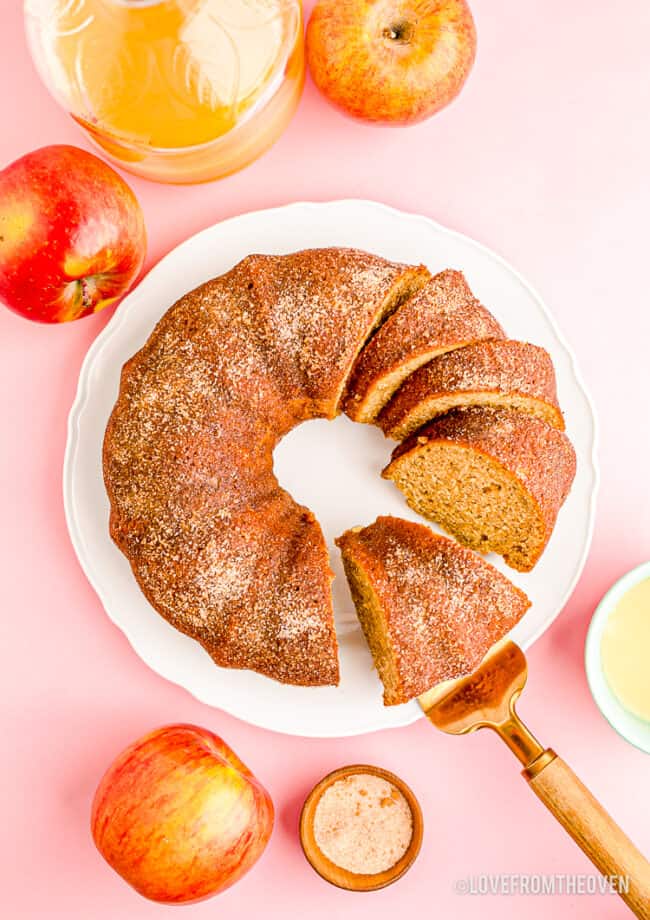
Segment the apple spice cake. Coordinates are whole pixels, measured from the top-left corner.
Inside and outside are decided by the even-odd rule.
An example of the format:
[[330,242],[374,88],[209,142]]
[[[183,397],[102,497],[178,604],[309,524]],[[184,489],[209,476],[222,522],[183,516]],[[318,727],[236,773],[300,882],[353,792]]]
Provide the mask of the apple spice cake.
[[384,703],[389,706],[403,703],[423,693],[442,681],[459,677],[474,670],[491,646],[511,630],[531,605],[526,595],[486,561],[448,538],[437,535],[424,525],[386,516],[366,527],[350,529],[337,540],[356,610],[384,689]]
[[[359,250],[331,248],[279,256],[251,255],[223,275],[190,292],[166,312],[141,350],[123,368],[119,394],[104,438],[104,476],[111,507],[110,531],[151,605],[177,629],[197,640],[220,666],[251,669],[280,681],[301,686],[338,683],[337,644],[333,621],[328,554],[320,527],[309,510],[295,502],[273,475],[273,450],[279,439],[308,418],[333,418],[344,406],[351,417],[374,416],[399,385],[435,356],[481,342],[504,340],[505,334],[492,315],[474,299],[461,273],[444,271],[432,279],[427,269],[390,262]],[[495,477],[501,453],[506,457],[504,481],[510,489],[500,503],[449,463],[450,485],[462,518],[479,498],[486,507],[479,521],[481,551],[502,546],[493,533],[501,520],[519,534],[517,516],[523,506],[537,529],[519,553],[509,546],[508,561],[516,567],[529,568],[542,550],[572,477],[570,444],[558,430],[548,436],[545,423],[511,411],[486,422],[490,409],[452,411],[431,425],[446,425],[448,447],[456,446]],[[445,472],[424,448],[435,429],[429,426],[398,449],[384,475],[395,480],[415,508],[432,516],[431,497]],[[541,475],[539,490],[534,483],[540,454],[548,462],[558,459],[555,492]],[[474,411],[481,413],[472,427],[476,443],[469,449],[460,436]],[[450,519],[446,526],[462,540],[472,543],[472,527],[454,528]],[[514,455],[522,461],[516,471],[506,469]],[[496,507],[498,522],[490,529],[489,515]],[[509,493],[521,499],[509,512]]]
[[464,545],[484,553],[492,551],[502,556],[508,565],[520,571],[529,571],[537,563],[553,531],[558,513],[570,490],[576,472],[576,454],[567,436],[541,419],[509,409],[468,407],[456,409],[430,422],[397,447],[382,475],[395,483],[415,511],[438,524]]
[[487,406],[513,409],[539,417],[560,430],[564,430],[564,419],[558,403],[553,362],[547,351],[541,347],[513,340],[481,341],[435,358],[412,374],[379,415],[377,422],[388,437],[401,441],[430,420],[455,408],[466,406]]

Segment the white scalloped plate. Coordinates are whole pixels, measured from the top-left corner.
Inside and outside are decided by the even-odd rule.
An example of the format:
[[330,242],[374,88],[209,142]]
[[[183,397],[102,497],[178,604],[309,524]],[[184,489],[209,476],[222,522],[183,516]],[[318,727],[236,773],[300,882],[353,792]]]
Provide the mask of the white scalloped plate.
[[64,501],[70,535],[81,564],[113,622],[123,630],[138,655],[160,675],[182,686],[200,700],[264,728],[303,736],[336,737],[409,724],[422,715],[417,703],[384,709],[378,679],[356,620],[333,539],[349,526],[370,523],[378,514],[393,514],[418,521],[394,486],[378,476],[389,457],[391,446],[376,429],[339,418],[335,422],[315,421],[298,427],[276,450],[276,471],[282,484],[317,515],[333,554],[334,596],[343,676],[339,688],[297,688],[285,686],[251,672],[218,669],[199,645],[174,630],[150,606],[140,592],[127,562],[108,536],[109,507],[102,480],[101,447],[105,426],[117,395],[121,365],[143,344],[161,315],[186,291],[227,270],[250,252],[284,253],[304,248],[335,245],[359,247],[395,260],[426,263],[433,272],[449,267],[463,270],[475,294],[493,311],[511,336],[547,347],[555,359],[560,399],[578,456],[578,473],[548,549],[533,573],[515,574],[494,557],[489,558],[530,596],[534,604],[512,634],[525,649],[549,626],[566,602],[582,570],[592,534],[597,486],[595,415],[572,354],[539,296],[507,263],[481,245],[422,216],[406,214],[372,202],[349,200],[321,204],[303,203],[242,215],[208,228],[170,252],[126,299],[89,351],[81,371],[77,396],[71,412],[64,468]]

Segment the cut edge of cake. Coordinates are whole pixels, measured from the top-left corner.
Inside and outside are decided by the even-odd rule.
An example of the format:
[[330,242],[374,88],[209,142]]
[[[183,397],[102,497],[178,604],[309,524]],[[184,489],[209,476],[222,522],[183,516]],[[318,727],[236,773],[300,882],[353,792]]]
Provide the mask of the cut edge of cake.
[[432,419],[458,407],[481,406],[512,409],[538,417],[559,430],[564,430],[565,423],[558,401],[554,366],[550,355],[544,348],[522,341],[506,339],[478,342],[436,357],[415,371],[403,384],[379,414],[377,422],[387,436],[395,440],[402,440]]
[[347,373],[338,393],[336,413],[338,414],[344,410],[349,384],[354,372],[354,368],[360,356],[385,324],[399,309],[403,304],[407,302],[421,290],[431,278],[430,271],[422,264],[415,266],[406,266],[393,283],[390,290],[376,311],[367,334],[356,351],[350,358]]
[[374,423],[379,413],[408,377],[433,358],[480,341],[505,338],[505,332],[491,312],[479,302],[473,294],[462,272],[451,269],[445,269],[432,277],[394,310],[361,351],[351,373],[343,404],[344,412],[355,422]]
[[567,436],[540,419],[511,410],[472,407],[457,409],[429,423],[397,447],[382,476],[393,481],[413,510],[436,523],[467,547],[482,553],[495,552],[512,568],[525,572],[534,568],[550,539],[560,509],[570,490],[576,472],[576,454]]

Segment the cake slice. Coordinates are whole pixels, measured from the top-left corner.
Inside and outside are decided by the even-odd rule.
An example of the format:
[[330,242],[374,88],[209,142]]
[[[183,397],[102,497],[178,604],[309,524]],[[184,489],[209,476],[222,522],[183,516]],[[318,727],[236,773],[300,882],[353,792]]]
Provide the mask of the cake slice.
[[457,678],[474,670],[493,644],[502,638],[521,618],[530,606],[527,596],[487,562],[450,539],[436,535],[426,526],[393,517],[380,517],[368,527],[348,530],[337,541],[359,619],[384,688],[384,705],[404,703],[445,680]]
[[545,349],[531,344],[510,340],[480,342],[436,357],[410,376],[380,413],[377,422],[387,436],[396,440],[402,440],[430,420],[454,408],[480,405],[518,410],[539,417],[554,427],[564,431],[564,420],[558,404],[555,375],[552,359]]
[[480,340],[505,338],[505,334],[494,317],[473,295],[462,273],[454,270],[445,270],[436,275],[413,296],[405,301],[384,323],[361,352],[353,368],[343,406],[344,412],[354,421],[371,423],[408,376],[436,356]]
[[502,556],[508,565],[520,571],[529,571],[537,563],[552,533],[559,510],[568,495],[576,470],[575,451],[566,435],[542,420],[513,410],[472,407],[457,409],[429,423],[397,447],[382,475],[394,481],[413,510],[437,523],[466,546],[484,553],[492,551]]

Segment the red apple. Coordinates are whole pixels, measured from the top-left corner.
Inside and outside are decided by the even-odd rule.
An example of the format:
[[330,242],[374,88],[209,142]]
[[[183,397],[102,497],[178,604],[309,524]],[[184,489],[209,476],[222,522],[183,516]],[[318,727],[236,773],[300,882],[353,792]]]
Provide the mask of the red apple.
[[320,0],[314,8],[307,30],[307,56],[312,76],[319,89],[334,103],[351,115],[370,121],[397,124],[410,124],[426,119],[448,104],[460,91],[473,64],[476,46],[476,33],[471,13],[465,0]]
[[114,761],[101,781],[94,798],[91,821],[92,834],[97,848],[111,866],[142,895],[155,901],[178,904],[201,900],[224,890],[241,878],[261,856],[272,832],[274,813],[272,802],[267,792],[227,745],[211,732],[192,725],[172,725],[152,732],[130,746]]
[[117,173],[96,156],[72,146],[49,146],[30,153],[0,171],[0,298],[9,308],[30,319],[46,323],[65,322],[97,312],[125,294],[141,271],[146,249],[146,234],[142,212],[134,193]]

